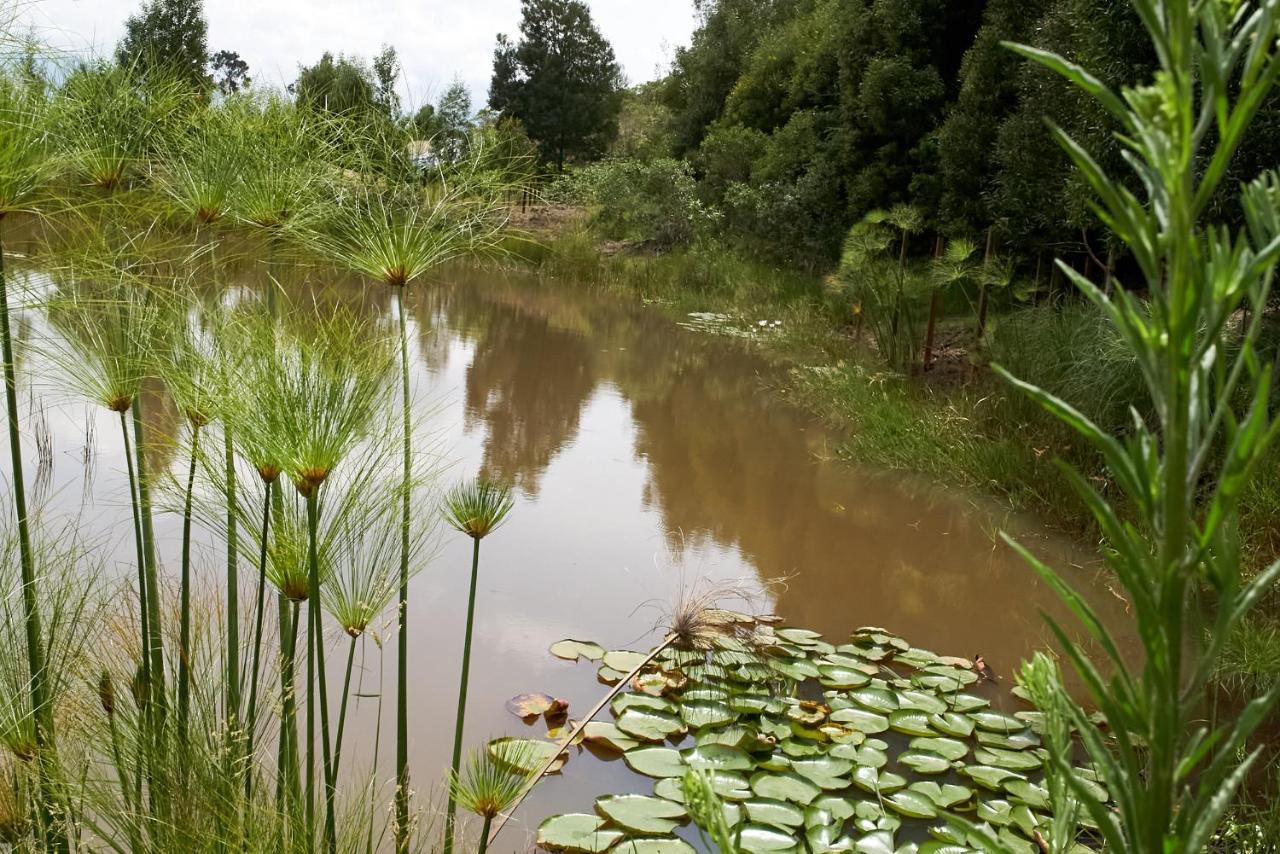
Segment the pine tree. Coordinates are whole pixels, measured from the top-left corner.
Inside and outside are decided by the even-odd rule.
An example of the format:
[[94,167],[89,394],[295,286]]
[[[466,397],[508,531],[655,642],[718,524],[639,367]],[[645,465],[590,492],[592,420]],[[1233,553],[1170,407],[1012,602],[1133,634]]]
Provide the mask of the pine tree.
[[568,158],[588,158],[602,154],[617,133],[617,120],[621,105],[621,74],[612,48],[595,27],[586,4],[578,0],[522,0],[521,40],[517,45],[499,34],[489,100],[490,107],[507,117],[519,119],[538,146],[545,161],[554,162],[560,170]]

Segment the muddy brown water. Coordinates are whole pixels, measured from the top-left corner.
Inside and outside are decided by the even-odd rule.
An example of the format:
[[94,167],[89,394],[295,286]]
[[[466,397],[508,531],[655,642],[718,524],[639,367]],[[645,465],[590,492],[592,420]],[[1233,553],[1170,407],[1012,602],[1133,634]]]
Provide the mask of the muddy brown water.
[[[776,369],[740,342],[683,329],[659,311],[513,273],[459,271],[411,290],[409,300],[413,398],[426,419],[419,440],[442,450],[446,483],[480,472],[514,485],[518,501],[508,523],[483,542],[466,732],[471,747],[494,735],[546,733],[542,722],[527,726],[504,709],[505,699],[529,691],[567,698],[573,711],[584,712],[605,690],[589,664],[571,664],[548,655],[548,645],[565,637],[596,640],[607,648],[647,649],[658,636],[663,612],[681,592],[712,581],[732,583],[789,623],[821,631],[837,643],[857,626],[881,626],[939,654],[982,655],[1008,685],[1018,661],[1049,642],[1038,611],[1067,617],[1052,595],[1008,548],[994,544],[997,530],[1010,530],[1092,590],[1095,604],[1113,624],[1124,625],[1124,604],[1096,580],[1090,552],[972,495],[939,489],[902,474],[858,469],[830,458],[838,436],[761,391]],[[49,516],[77,517],[123,578],[132,577],[133,540],[119,432],[112,412],[82,404],[43,368],[23,391],[24,417],[53,449],[45,467],[28,462]],[[440,782],[450,755],[471,541],[447,531],[430,563],[413,583],[410,604],[410,758],[417,801],[442,803]],[[370,643],[362,651],[344,764],[386,782],[394,776],[394,629],[383,622],[383,653]],[[621,764],[576,751],[562,773],[543,782],[512,821],[495,850],[526,850],[538,821],[558,811],[590,811],[596,794],[652,787]],[[373,314],[395,311],[387,290],[340,282],[321,290]],[[177,574],[181,521],[163,512],[156,521],[165,573]],[[179,438],[175,413],[153,395],[148,415],[158,446]],[[197,556],[198,572],[213,584],[223,565],[215,544],[206,540]],[[157,451],[177,475],[182,454]],[[253,567],[245,565],[243,601],[249,601]],[[39,319],[26,318],[27,336],[43,334]],[[336,635],[330,692],[340,676]],[[377,727],[378,691],[385,686],[382,727]],[[425,523],[435,508],[417,505],[414,517]]]

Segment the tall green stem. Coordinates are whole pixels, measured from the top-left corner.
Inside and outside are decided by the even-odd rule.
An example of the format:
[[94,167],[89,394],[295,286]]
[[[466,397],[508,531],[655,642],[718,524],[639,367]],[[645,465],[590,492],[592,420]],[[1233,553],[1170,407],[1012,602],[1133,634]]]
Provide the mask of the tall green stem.
[[489,815],[485,815],[483,819],[482,832],[478,844],[478,854],[486,854],[488,843],[488,838],[493,816]]
[[[309,707],[318,706],[320,723],[322,748],[322,768],[325,790],[324,831],[327,849],[333,854],[336,850],[336,828],[334,815],[336,782],[333,777],[330,746],[324,647],[321,618],[321,594],[317,543],[318,535],[318,511],[316,490],[312,489],[307,495],[309,590],[310,637],[314,658],[313,666],[316,678],[317,694],[309,699]],[[309,751],[314,751],[314,745],[309,743]],[[309,769],[314,763],[309,759]]]
[[[467,694],[469,678],[469,668],[477,587],[480,538],[476,536],[473,540],[473,555],[463,653],[453,749],[451,765],[452,773],[451,779],[457,779],[460,769]],[[451,786],[447,805],[444,850],[446,854],[452,851],[456,810],[456,800]]]
[[280,595],[280,606],[282,645],[281,688],[282,722],[279,749],[280,774],[277,791],[277,804],[282,807],[287,800],[291,814],[296,814],[300,796],[295,674],[296,668],[296,649],[299,627],[299,605]]
[[50,829],[49,843],[61,848],[66,841],[59,842],[53,829],[53,811],[50,799],[48,772],[50,758],[46,748],[51,748],[54,739],[53,718],[47,690],[42,627],[37,594],[34,559],[31,541],[22,460],[21,442],[16,393],[16,367],[13,352],[3,248],[0,241],[0,344],[2,351],[12,475],[13,498],[18,530],[29,681],[35,743],[40,757],[41,811],[45,827]]
[[145,434],[142,411],[142,394],[140,390],[132,408],[138,488],[139,510],[144,551],[145,583],[147,594],[146,606],[149,637],[150,677],[150,701],[159,721],[163,721],[166,705],[165,697],[163,651],[160,616],[158,574],[148,478],[145,456]]
[[273,491],[271,483],[264,481],[264,509],[261,530],[261,539],[255,611],[255,623],[250,681],[249,701],[245,725],[247,729],[245,789],[246,804],[251,801],[253,775],[252,764],[254,759],[260,665],[264,620],[267,563]]
[[335,781],[339,772],[341,752],[350,690],[350,685],[358,636],[352,635],[350,639],[337,724],[333,749],[332,775]]
[[409,787],[407,697],[407,667],[408,647],[407,624],[409,570],[410,528],[411,444],[410,386],[407,327],[404,290],[402,286],[396,290],[401,352],[403,461],[400,576],[397,614],[398,630],[397,686],[397,751],[396,825],[395,829],[397,854],[407,854],[409,843]]
[[227,585],[226,614],[227,629],[226,648],[226,714],[229,733],[234,736],[238,728],[240,704],[238,576],[236,476],[235,471],[234,444],[232,432],[224,423],[225,482],[227,518],[226,531],[226,581]]
[[137,494],[137,481],[133,461],[132,447],[126,411],[121,410],[119,414],[130,492],[130,501],[133,517],[137,560],[139,610],[139,620],[142,678],[145,685],[150,686],[149,629],[149,621],[147,603],[146,560]]
[[[191,580],[190,576],[193,491],[199,447],[200,427],[193,423],[190,456],[190,462],[184,498],[181,568],[178,718],[178,736],[180,746],[187,743],[190,703],[191,661]],[[185,757],[178,757],[183,762]]]

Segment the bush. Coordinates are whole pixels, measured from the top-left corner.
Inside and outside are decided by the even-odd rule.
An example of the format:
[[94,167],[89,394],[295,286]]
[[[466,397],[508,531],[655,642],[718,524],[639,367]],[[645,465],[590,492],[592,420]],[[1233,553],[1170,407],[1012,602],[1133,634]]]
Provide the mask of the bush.
[[646,162],[626,159],[607,160],[588,167],[576,176],[579,198],[596,206],[596,225],[609,237],[616,239],[636,239],[664,247],[688,244],[701,234],[710,232],[718,224],[719,212],[699,201],[696,184],[688,164],[668,158],[660,158]]

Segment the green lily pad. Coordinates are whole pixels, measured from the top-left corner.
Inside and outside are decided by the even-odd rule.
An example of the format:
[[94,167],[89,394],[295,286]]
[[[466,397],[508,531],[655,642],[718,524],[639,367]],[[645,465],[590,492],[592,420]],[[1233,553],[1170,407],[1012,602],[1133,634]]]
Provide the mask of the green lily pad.
[[951,762],[939,755],[923,751],[907,751],[900,754],[897,758],[898,762],[914,769],[917,773],[929,775],[942,774],[951,769]]
[[687,701],[682,699],[680,713],[685,722],[690,728],[697,729],[705,727],[724,725],[736,719],[737,715],[729,706],[722,702],[705,700],[701,701]]
[[[555,743],[539,739],[504,737],[491,741],[488,746],[489,755],[499,764],[530,774],[537,772],[549,760],[560,752]],[[554,773],[562,767],[567,757],[562,753],[551,766],[550,771]]]
[[797,850],[799,846],[797,840],[789,833],[763,824],[745,824],[737,833],[737,849],[748,854],[779,854],[779,852],[789,852]]
[[976,761],[981,764],[994,766],[1016,771],[1027,771],[1039,769],[1043,764],[1041,758],[1029,751],[1013,751],[992,747],[986,748],[980,747],[975,750],[974,755]]
[[601,666],[597,672],[597,677],[601,682],[611,685],[615,685],[627,676],[627,673],[615,669],[607,666]]
[[961,760],[968,752],[968,745],[961,741],[950,738],[926,737],[926,738],[913,738],[908,746],[913,750],[929,751],[951,761]]
[[872,746],[864,744],[856,747],[839,746],[832,748],[829,755],[833,757],[848,759],[859,767],[879,768],[887,764],[888,758],[885,752]]
[[936,804],[928,796],[908,789],[888,795],[885,799],[885,803],[891,808],[900,814],[910,818],[925,819],[935,818],[938,814]]
[[855,843],[854,850],[860,854],[894,854],[895,850],[894,837],[892,831],[884,830],[877,830],[865,835]]
[[685,803],[682,777],[665,777],[660,779],[654,784],[653,791],[655,796],[679,803]]
[[821,788],[807,778],[792,772],[772,772],[762,771],[752,776],[750,782],[752,791],[759,797],[788,801],[806,806],[821,794]]
[[1009,778],[1005,778],[1000,783],[1001,787],[1016,800],[1035,808],[1047,808],[1049,804],[1049,794],[1046,788],[1035,784],[1020,776],[1014,775]]
[[682,776],[687,769],[678,751],[667,747],[652,746],[634,749],[626,752],[623,757],[626,764],[638,773],[653,777],[673,777]]
[[929,724],[927,715],[922,712],[906,710],[898,710],[889,716],[890,727],[896,731],[909,735],[928,737],[936,734]]
[[977,808],[976,815],[980,820],[985,821],[997,826],[1006,826],[1011,823],[1013,805],[1003,799],[987,799],[979,802]]
[[911,689],[898,691],[897,696],[900,709],[910,711],[923,712],[927,715],[941,713],[947,710],[947,704],[934,693]]
[[685,841],[676,837],[659,837],[655,838],[642,838],[626,839],[619,843],[611,850],[611,854],[696,854],[696,850]]
[[898,710],[899,704],[897,697],[894,693],[886,689],[872,686],[860,688],[847,692],[847,696],[859,705],[866,709],[876,713],[887,714]]
[[770,658],[767,663],[771,669],[787,677],[797,681],[818,677],[819,673],[817,667],[806,660],[789,660]]
[[835,757],[828,754],[809,758],[799,758],[792,761],[791,766],[793,771],[807,778],[824,789],[836,787],[824,784],[846,775],[854,766],[854,762],[848,759]]
[[968,765],[959,769],[959,773],[970,778],[975,782],[994,791],[1001,791],[1003,781],[1014,779],[1026,779],[1008,769],[983,765]]
[[833,712],[830,716],[831,721],[843,724],[866,734],[875,734],[889,730],[889,720],[884,716],[867,710],[855,708],[849,708]]
[[783,830],[803,826],[805,822],[805,814],[800,808],[791,803],[781,800],[765,798],[752,798],[741,803],[747,814],[749,821],[778,828]]
[[818,632],[802,628],[788,627],[778,628],[774,631],[776,636],[792,643],[803,645],[809,645],[822,640],[822,635]]
[[1014,717],[994,710],[973,711],[968,713],[979,729],[994,732],[1009,734],[1019,732],[1025,728],[1025,723]]
[[600,645],[590,641],[584,641],[572,639],[564,639],[551,644],[549,650],[552,655],[570,661],[576,661],[581,658],[591,661],[598,661],[603,657],[605,650]]
[[970,718],[962,714],[954,712],[944,712],[929,716],[928,720],[930,725],[936,730],[946,735],[962,738],[966,738],[974,732],[975,724]]
[[685,730],[685,724],[679,717],[658,711],[638,709],[633,708],[625,711],[617,719],[617,727],[623,732],[643,741],[660,742]]
[[648,654],[638,652],[622,650],[606,651],[602,657],[602,665],[624,674],[628,673],[639,666],[648,658]]
[[707,701],[726,702],[729,697],[729,692],[720,686],[705,684],[699,684],[686,688],[681,695],[681,702],[686,703],[696,701]]
[[842,823],[854,815],[854,805],[850,799],[835,795],[822,795],[810,804],[810,810],[818,810],[830,816],[834,822],[838,824]]
[[624,752],[638,747],[639,742],[620,730],[613,723],[600,721],[592,721],[585,724],[582,737],[584,741],[596,746],[619,752]]
[[538,827],[537,846],[550,851],[577,854],[601,854],[624,837],[621,831],[606,827],[604,819],[594,815],[582,814],[567,814],[550,817]]
[[742,725],[733,725],[720,729],[705,729],[698,732],[695,738],[696,746],[713,745],[719,745],[749,749],[755,749],[759,742],[759,734],[753,727]]
[[1037,734],[1030,730],[1008,735],[982,730],[977,730],[976,737],[979,743],[985,746],[1002,748],[1010,750],[1023,750],[1041,745],[1041,739]]
[[908,781],[904,778],[897,774],[868,767],[859,767],[853,772],[852,781],[855,786],[874,794],[883,794],[892,792],[906,787]]
[[631,832],[662,835],[670,833],[687,814],[683,805],[661,798],[635,794],[627,794],[600,798],[596,802],[596,809],[613,823]]
[[752,769],[755,763],[745,751],[740,748],[711,744],[696,747],[687,751],[683,755],[685,762],[689,767],[710,770],[743,771]]
[[942,809],[946,809],[966,803],[973,797],[974,793],[970,788],[953,784],[942,784],[932,781],[919,781],[909,784],[908,789],[930,798],[936,806]]
[[839,689],[851,689],[867,685],[872,677],[860,670],[836,665],[825,665],[819,667],[819,681],[824,687]]
[[669,699],[636,693],[623,693],[615,697],[611,705],[611,710],[615,716],[619,716],[629,709],[638,709],[661,712],[671,715],[677,715],[679,710],[677,705]]
[[962,693],[949,697],[950,704],[953,710],[960,713],[966,713],[984,709],[990,706],[990,702],[984,698],[969,694]]

